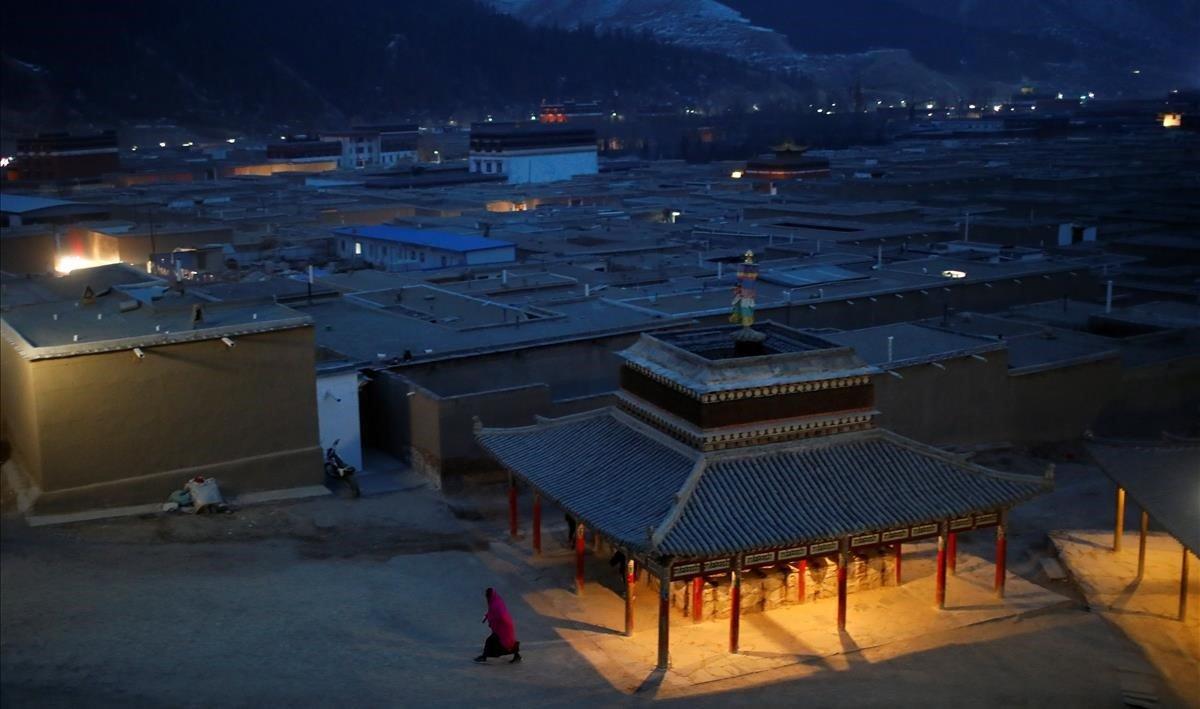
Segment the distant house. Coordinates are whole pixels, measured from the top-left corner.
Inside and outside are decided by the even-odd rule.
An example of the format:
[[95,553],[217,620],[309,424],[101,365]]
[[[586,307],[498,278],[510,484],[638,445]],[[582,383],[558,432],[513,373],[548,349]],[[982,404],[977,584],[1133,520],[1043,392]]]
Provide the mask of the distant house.
[[566,180],[577,175],[598,174],[596,134],[594,129],[543,126],[535,124],[473,124],[470,137],[469,168],[472,173],[506,176],[508,184],[539,183]]
[[404,160],[411,160],[415,158],[419,127],[414,124],[370,126],[356,126],[352,130],[323,133],[320,138],[323,141],[340,143],[341,149],[337,167],[344,169],[359,169],[373,167],[392,167]]
[[16,148],[16,168],[17,178],[23,181],[38,182],[98,181],[103,174],[117,171],[120,166],[117,134],[111,130],[91,135],[74,135],[64,132],[39,134],[34,137],[18,138]]
[[2,193],[0,197],[0,226],[11,227],[34,224],[67,224],[83,219],[106,218],[111,210],[109,206],[68,201],[38,196],[9,193]]
[[346,259],[360,259],[379,269],[392,271],[434,269],[447,267],[505,263],[516,260],[515,246],[510,242],[477,236],[383,225],[346,228],[335,230],[337,256]]

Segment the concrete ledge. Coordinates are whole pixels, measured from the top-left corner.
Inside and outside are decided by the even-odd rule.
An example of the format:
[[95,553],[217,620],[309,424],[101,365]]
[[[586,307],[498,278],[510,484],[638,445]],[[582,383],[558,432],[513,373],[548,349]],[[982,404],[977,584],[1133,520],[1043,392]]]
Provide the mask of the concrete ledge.
[[[26,515],[25,520],[30,527],[50,526],[106,519],[112,519],[162,513],[162,503],[147,504],[89,510],[71,513],[50,515]],[[329,490],[321,485],[248,493],[237,496],[228,501],[234,506],[243,506],[288,500],[312,498],[331,494]]]
[[248,505],[287,500],[312,498],[331,494],[330,490],[323,485],[316,485],[293,488],[246,493],[238,496],[232,500],[232,504],[244,506]]
[[37,527],[66,524],[104,519],[128,517],[157,513],[161,512],[162,503],[138,505],[89,510],[72,513],[49,515],[26,515],[25,520],[30,527]]
[[101,481],[79,486],[41,491],[34,507],[43,514],[63,515],[103,508],[115,508],[145,504],[149,501],[164,501],[186,481],[198,475],[218,480],[223,494],[229,499],[252,492],[285,489],[322,480],[320,447],[313,446],[280,451],[197,466],[179,468],[114,480]]

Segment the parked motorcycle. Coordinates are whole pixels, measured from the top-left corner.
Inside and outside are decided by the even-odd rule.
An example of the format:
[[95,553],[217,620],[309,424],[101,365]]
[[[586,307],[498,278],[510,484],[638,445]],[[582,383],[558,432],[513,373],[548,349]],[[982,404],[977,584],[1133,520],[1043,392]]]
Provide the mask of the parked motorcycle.
[[341,439],[337,439],[326,451],[325,456],[324,468],[326,476],[333,482],[341,481],[348,485],[354,498],[360,497],[360,489],[355,477],[356,469],[347,463],[337,454],[336,447]]

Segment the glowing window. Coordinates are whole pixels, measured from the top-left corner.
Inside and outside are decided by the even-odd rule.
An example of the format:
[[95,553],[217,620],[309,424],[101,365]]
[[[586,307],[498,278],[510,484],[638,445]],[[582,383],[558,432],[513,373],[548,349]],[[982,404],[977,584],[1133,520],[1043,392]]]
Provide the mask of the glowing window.
[[354,247],[355,251],[355,255],[362,255],[362,246],[361,242],[356,241]]

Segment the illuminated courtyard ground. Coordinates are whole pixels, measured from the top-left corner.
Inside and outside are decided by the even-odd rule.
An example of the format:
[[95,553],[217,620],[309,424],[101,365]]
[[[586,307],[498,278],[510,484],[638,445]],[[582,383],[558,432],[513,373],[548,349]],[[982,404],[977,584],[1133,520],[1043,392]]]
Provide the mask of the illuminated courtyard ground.
[[[1112,490],[1095,469],[1069,462],[1058,467],[1058,489],[1013,514],[1007,604],[999,605],[990,594],[991,536],[965,536],[960,543],[959,575],[950,580],[947,611],[932,609],[932,562],[928,549],[906,548],[904,586],[851,595],[847,633],[837,634],[832,603],[822,602],[744,616],[741,655],[727,655],[725,621],[693,624],[677,613],[672,616],[672,669],[664,677],[651,672],[656,619],[649,588],[640,597],[634,638],[619,635],[622,614],[615,573],[605,559],[589,559],[590,584],[582,600],[570,590],[572,568],[558,529],[546,530],[546,555],[533,559],[524,540],[508,541],[503,530],[503,492],[489,489],[448,500],[414,480],[404,490],[354,501],[330,498],[244,508],[229,516],[129,519],[30,529],[10,512],[4,519],[0,566],[0,702],[5,706],[398,706],[464,706],[498,702],[520,706],[589,706],[648,702],[705,706],[963,706],[1120,707],[1132,675],[1166,706],[1189,706],[1138,644],[1145,640],[1105,613],[1089,612],[1084,595],[1069,582],[1048,580],[1039,562],[1051,554],[1047,532],[1067,528],[1106,533]],[[471,663],[486,633],[482,590],[489,585],[503,590],[525,646],[521,665]]]

